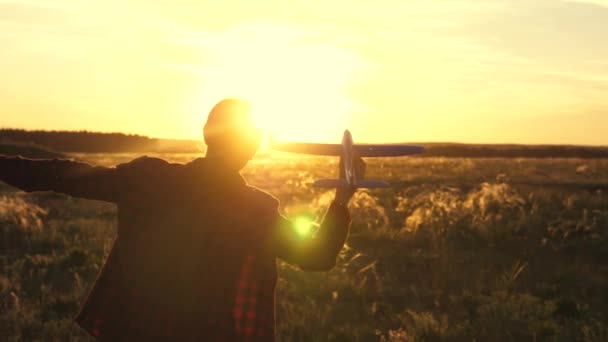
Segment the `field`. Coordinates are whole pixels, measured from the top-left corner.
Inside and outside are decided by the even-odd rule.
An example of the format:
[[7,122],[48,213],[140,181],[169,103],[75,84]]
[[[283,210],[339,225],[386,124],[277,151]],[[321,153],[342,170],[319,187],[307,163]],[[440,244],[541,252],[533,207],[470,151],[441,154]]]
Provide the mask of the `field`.
[[[396,185],[392,190],[359,191],[350,205],[353,221],[352,232],[335,269],[326,273],[306,273],[279,261],[280,278],[277,294],[277,333],[281,341],[608,341],[608,159],[515,159],[401,158],[392,160],[369,160],[367,176],[388,179]],[[0,192],[0,341],[90,341],[71,320],[93,282],[115,236],[115,206],[51,193],[20,193],[1,184]],[[332,197],[332,192],[309,188],[314,178],[335,175],[337,159],[278,156],[258,158],[242,172],[250,184],[266,190],[280,198],[285,216],[306,214],[320,218]],[[100,165],[112,165],[134,158],[129,154],[77,154],[76,158]],[[180,163],[194,158],[189,154],[161,156]]]

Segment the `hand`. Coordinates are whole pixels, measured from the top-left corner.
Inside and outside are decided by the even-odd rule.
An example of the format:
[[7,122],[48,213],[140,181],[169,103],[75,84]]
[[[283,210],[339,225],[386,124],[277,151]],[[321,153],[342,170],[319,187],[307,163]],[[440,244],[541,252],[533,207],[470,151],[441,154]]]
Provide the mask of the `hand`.
[[[335,201],[346,206],[347,206],[356,191],[356,187],[348,187],[336,188]],[[354,154],[353,157],[354,175],[355,179],[360,179],[364,178],[366,169],[366,165],[362,158]],[[339,168],[339,177],[344,180],[345,177],[344,162],[342,157],[340,157]]]

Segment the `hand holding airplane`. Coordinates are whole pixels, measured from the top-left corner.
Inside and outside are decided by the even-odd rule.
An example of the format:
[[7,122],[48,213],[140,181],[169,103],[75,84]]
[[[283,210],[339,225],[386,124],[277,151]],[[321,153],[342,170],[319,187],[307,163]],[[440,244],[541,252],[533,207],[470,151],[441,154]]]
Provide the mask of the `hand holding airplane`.
[[424,148],[419,146],[400,144],[354,144],[350,130],[345,130],[341,144],[300,143],[280,142],[271,141],[270,148],[280,151],[316,155],[341,156],[340,165],[341,169],[339,179],[319,179],[312,185],[316,187],[335,188],[386,188],[391,186],[388,182],[381,180],[370,180],[364,179],[364,169],[360,172],[361,163],[365,164],[360,157],[388,157],[403,156],[417,154],[424,152]]
[[[336,189],[335,200],[342,204],[347,205],[353,196],[356,191],[356,187],[337,187]],[[356,179],[363,179],[365,175],[366,168],[366,164],[362,158],[355,155],[353,158],[353,173]],[[338,168],[339,179],[345,179],[346,174],[344,164],[344,159],[341,155]]]

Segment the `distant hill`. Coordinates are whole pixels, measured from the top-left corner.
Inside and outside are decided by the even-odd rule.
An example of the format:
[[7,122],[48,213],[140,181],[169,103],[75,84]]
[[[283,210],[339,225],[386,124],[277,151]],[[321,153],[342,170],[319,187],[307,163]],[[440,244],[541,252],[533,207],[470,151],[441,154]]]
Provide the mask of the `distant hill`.
[[193,140],[180,140],[149,138],[149,137],[137,135],[129,135],[121,133],[106,133],[83,131],[42,131],[40,130],[32,131],[17,129],[0,129],[0,143],[8,143],[31,144],[43,146],[52,150],[64,152],[97,153],[132,153],[155,152],[179,153],[200,152],[201,148],[200,142]]
[[469,144],[447,143],[422,143],[418,145],[425,146],[426,150],[420,157],[457,157],[480,158],[608,158],[608,146],[588,146],[566,145],[528,145],[506,144]]

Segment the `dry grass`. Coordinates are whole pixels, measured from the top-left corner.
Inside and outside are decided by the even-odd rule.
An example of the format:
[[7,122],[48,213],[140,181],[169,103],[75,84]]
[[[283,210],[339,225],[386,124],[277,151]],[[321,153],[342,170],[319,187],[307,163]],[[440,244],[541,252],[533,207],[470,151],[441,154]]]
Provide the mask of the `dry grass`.
[[[387,190],[359,191],[352,202],[353,224],[351,235],[335,269],[326,273],[306,273],[279,261],[278,314],[278,336],[286,341],[608,341],[608,218],[608,160],[546,159],[403,159],[370,161],[369,175],[395,180],[396,188]],[[4,190],[0,199],[0,340],[17,341],[28,340],[88,340],[70,321],[92,283],[115,234],[113,205],[50,194],[20,194]],[[320,218],[333,193],[309,188],[309,183],[316,178],[335,175],[336,159],[279,157],[273,161],[258,159],[243,172],[250,183],[269,191],[281,199],[286,215],[306,213]],[[129,159],[129,155],[80,155],[79,158],[110,164]],[[177,155],[167,157],[183,162],[191,156]]]

